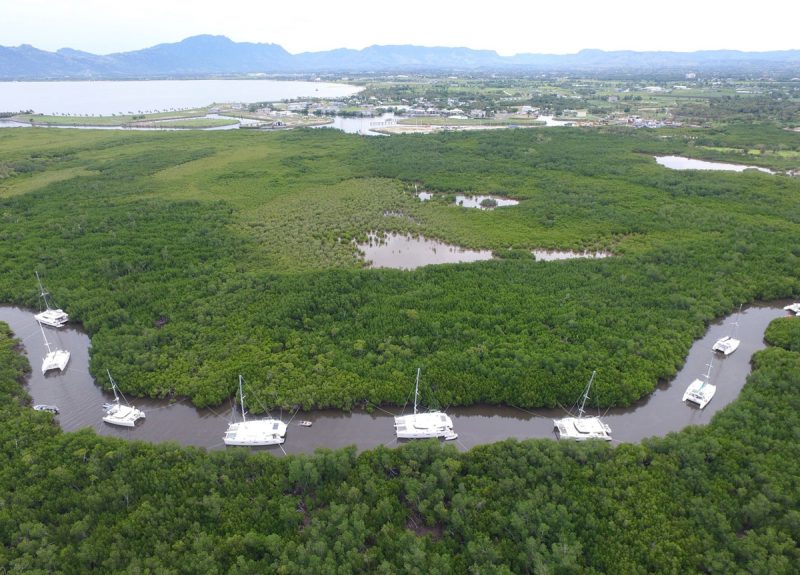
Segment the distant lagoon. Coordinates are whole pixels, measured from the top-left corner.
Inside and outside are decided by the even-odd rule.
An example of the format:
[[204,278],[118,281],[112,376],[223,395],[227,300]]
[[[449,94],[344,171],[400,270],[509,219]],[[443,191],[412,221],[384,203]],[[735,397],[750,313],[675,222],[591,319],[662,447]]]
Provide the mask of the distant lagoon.
[[350,96],[360,91],[361,87],[335,83],[296,81],[254,80],[160,80],[138,81],[68,81],[46,82],[0,82],[0,112],[16,112],[28,110],[47,115],[61,114],[76,115],[105,115],[176,110],[203,107],[216,103],[232,103],[272,102],[290,99],[315,97],[326,98],[337,98]]

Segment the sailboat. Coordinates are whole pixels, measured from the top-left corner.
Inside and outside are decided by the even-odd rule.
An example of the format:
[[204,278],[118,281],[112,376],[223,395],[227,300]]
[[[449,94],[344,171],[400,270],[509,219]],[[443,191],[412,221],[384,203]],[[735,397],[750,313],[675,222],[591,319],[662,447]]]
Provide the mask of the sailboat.
[[683,396],[683,401],[688,401],[697,404],[701,410],[708,404],[713,397],[716,391],[716,386],[710,383],[710,376],[713,364],[713,355],[712,359],[708,366],[708,370],[704,376],[704,380],[699,378],[695,379],[688,387]]
[[612,441],[610,426],[602,422],[600,416],[585,416],[585,404],[589,397],[589,393],[597,371],[593,371],[591,377],[581,398],[577,417],[568,417],[554,420],[554,426],[558,433],[559,438],[564,439],[573,439],[577,441],[582,441],[592,439],[601,439],[607,441]]
[[418,367],[414,395],[414,413],[402,416],[395,416],[394,422],[396,437],[400,439],[442,438],[446,440],[456,440],[458,436],[453,430],[453,424],[451,419],[446,413],[437,411],[418,413],[419,381],[421,371]]
[[797,316],[800,316],[800,302],[798,302],[785,306],[783,309]]
[[[120,401],[121,392],[119,392],[115,382],[112,377],[108,369],[107,373],[112,386],[115,400],[112,402],[103,404],[103,407],[106,411],[103,421],[110,424],[128,427],[133,427],[138,419],[147,417],[144,412],[128,404],[126,400],[124,405]],[[124,396],[121,397],[124,401]]]
[[243,390],[243,380],[240,374],[239,379],[239,393],[241,408],[242,421],[230,423],[223,439],[225,445],[240,446],[260,446],[280,444],[284,443],[287,429],[287,424],[278,419],[273,418],[253,420],[247,420],[246,415]]
[[43,336],[45,345],[47,352],[42,363],[42,373],[44,374],[48,371],[55,369],[63,372],[69,362],[70,356],[70,352],[66,350],[62,350],[51,346],[47,339],[43,328],[41,324],[39,324],[40,329]]
[[[719,352],[726,356],[732,354],[740,346],[740,340],[735,338],[736,333],[738,330],[738,316],[736,321],[733,323],[734,327],[732,335],[723,337],[716,341],[712,347],[713,351]],[[741,307],[740,305],[739,313],[741,313]]]
[[39,276],[38,271],[35,271],[40,290],[40,296],[43,298],[46,309],[34,316],[39,323],[58,328],[66,324],[69,318],[69,316],[63,310],[51,308],[48,298],[48,293],[44,288]]

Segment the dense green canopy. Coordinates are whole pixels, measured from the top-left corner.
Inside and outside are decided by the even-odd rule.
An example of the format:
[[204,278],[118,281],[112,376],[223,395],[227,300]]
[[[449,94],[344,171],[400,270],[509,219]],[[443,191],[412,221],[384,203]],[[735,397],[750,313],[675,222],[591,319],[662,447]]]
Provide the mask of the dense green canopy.
[[[725,132],[535,129],[366,139],[318,129],[276,134],[234,132],[127,133],[33,129],[0,131],[0,300],[37,307],[36,269],[56,299],[92,336],[92,372],[99,375],[109,368],[132,394],[189,396],[196,405],[218,404],[233,394],[237,373],[245,372],[263,405],[351,407],[364,401],[404,403],[415,367],[423,367],[436,392],[426,404],[513,403],[532,407],[571,403],[580,393],[587,373],[597,369],[604,404],[628,405],[677,372],[692,342],[712,319],[755,299],[787,297],[800,292],[797,233],[799,180],[760,173],[678,172],[656,165],[652,154],[714,155],[743,142],[780,142],[781,148],[800,147],[800,134],[760,125]],[[467,247],[493,249],[496,260],[469,264],[430,266],[411,271],[365,269],[352,242],[372,230],[420,234]],[[452,201],[455,192],[493,193],[517,198],[520,205],[486,211],[457,207]],[[609,250],[613,258],[537,263],[529,253],[534,248]],[[414,187],[440,193],[424,204],[413,195]]]
[[[18,380],[27,367],[4,326],[0,343],[0,571],[11,574],[77,573],[158,574],[232,573],[336,574],[347,573],[746,573],[775,575],[795,573],[800,560],[800,450],[797,438],[800,419],[800,353],[773,347],[756,354],[754,371],[737,402],[721,411],[707,428],[693,428],[639,445],[577,444],[544,440],[506,441],[461,453],[430,440],[394,449],[381,448],[358,455],[352,449],[281,458],[234,449],[211,454],[170,444],[156,445],[98,437],[91,431],[61,433],[49,414],[29,410]],[[800,346],[796,330],[790,347]]]
[[[800,134],[757,124],[714,131],[519,130],[420,137],[361,138],[320,131],[281,133],[129,133],[32,129],[0,131],[0,301],[38,307],[34,270],[39,270],[55,300],[92,335],[92,372],[111,370],[134,394],[187,395],[198,405],[217,403],[232,395],[237,373],[244,372],[262,404],[350,407],[361,402],[404,402],[415,366],[422,366],[440,403],[505,402],[531,406],[571,403],[585,385],[585,373],[597,369],[604,404],[629,404],[672,375],[709,321],[748,301],[800,295],[798,180],[782,174],[677,172],[655,165],[655,153],[743,162],[736,149],[767,146],[776,152],[756,158],[761,164],[784,170],[800,149]],[[352,449],[281,458],[239,449],[215,452],[102,438],[92,432],[62,433],[49,414],[32,411],[20,384],[29,368],[6,326],[0,327],[0,573],[64,573],[331,573],[794,573],[800,563],[800,334],[800,318],[773,321],[766,336],[772,347],[755,355],[753,372],[739,399],[718,414],[710,425],[631,445],[509,440],[462,453],[432,441],[359,453]],[[366,270],[351,242],[372,230],[420,234],[467,247],[494,249],[494,261],[406,270]],[[520,205],[487,212],[456,207],[451,200],[460,191],[509,195]],[[529,254],[535,248],[608,250],[607,259],[537,262]],[[429,203],[416,200],[414,189],[438,192]]]

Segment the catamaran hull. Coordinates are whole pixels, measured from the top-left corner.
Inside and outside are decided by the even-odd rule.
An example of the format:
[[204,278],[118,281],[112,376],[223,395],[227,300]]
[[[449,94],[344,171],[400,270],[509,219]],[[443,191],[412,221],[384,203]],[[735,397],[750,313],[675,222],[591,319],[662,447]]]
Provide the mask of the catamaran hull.
[[63,372],[69,362],[70,356],[70,352],[63,350],[59,350],[48,353],[45,357],[42,364],[42,374],[45,374],[49,371],[57,369],[61,372]]
[[224,444],[228,446],[248,446],[252,447],[261,446],[278,445],[284,443],[287,429],[287,425],[279,420],[266,419],[268,420],[251,420],[240,422],[230,424],[228,429],[223,437]]
[[563,439],[579,441],[584,441],[594,439],[598,439],[606,441],[612,441],[611,428],[597,417],[570,418],[572,417],[553,420],[555,430],[557,431],[559,439]]
[[59,309],[54,310],[47,310],[34,316],[37,321],[42,324],[57,328],[63,327],[68,321],[68,315]]
[[106,414],[102,419],[106,423],[113,425],[125,427],[134,427],[137,421],[146,417],[145,413],[134,407],[114,403],[109,404],[105,404]]
[[285,438],[278,437],[274,438],[259,440],[247,440],[223,439],[225,446],[245,446],[254,447],[261,446],[280,445],[285,442]]
[[693,403],[697,405],[701,409],[705,408],[714,396],[716,390],[716,386],[705,383],[698,379],[690,384],[683,396],[683,401]]
[[457,439],[458,435],[453,431],[453,426],[451,418],[444,413],[440,412],[429,412],[395,417],[395,425],[396,437],[399,439],[418,439],[441,438],[447,440],[452,440]]
[[441,430],[443,431],[416,433],[418,434],[410,433],[397,433],[397,439],[425,439],[440,438],[446,440],[454,440],[458,438],[458,435],[454,432],[450,430]]
[[800,303],[794,303],[784,307],[783,309],[794,315],[799,316],[800,316]]
[[739,340],[729,336],[726,336],[717,341],[712,348],[715,351],[721,353],[726,356],[731,354],[738,349],[740,342]]
[[[118,426],[127,427],[135,427],[136,420],[124,419],[119,419],[111,417],[102,417],[103,421],[109,424]],[[145,418],[142,415],[141,418]]]

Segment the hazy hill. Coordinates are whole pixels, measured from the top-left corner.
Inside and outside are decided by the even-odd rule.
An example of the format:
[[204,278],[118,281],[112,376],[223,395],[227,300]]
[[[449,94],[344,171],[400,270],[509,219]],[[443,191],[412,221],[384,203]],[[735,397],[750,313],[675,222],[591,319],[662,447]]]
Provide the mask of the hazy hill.
[[407,45],[371,46],[361,50],[343,49],[321,52],[309,52],[292,55],[276,44],[237,43],[223,36],[199,35],[174,43],[161,44],[141,50],[104,55],[97,55],[66,48],[51,53],[31,46],[0,47],[0,80],[34,79],[175,77],[271,73],[434,71],[524,70],[537,71],[606,71],[715,70],[768,71],[800,76],[800,50],[768,52],[744,52],[729,50],[690,52],[652,52],[585,50],[568,55],[526,54],[504,57],[493,51],[443,47],[424,47]]

